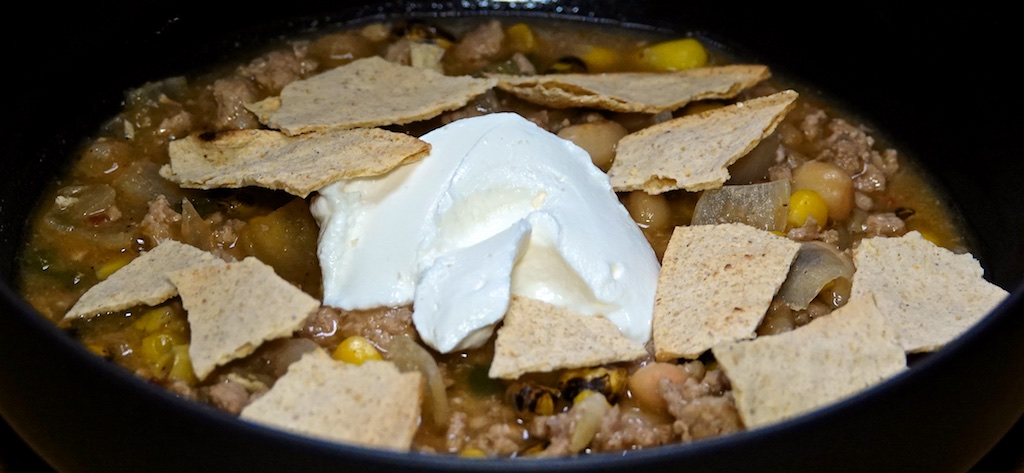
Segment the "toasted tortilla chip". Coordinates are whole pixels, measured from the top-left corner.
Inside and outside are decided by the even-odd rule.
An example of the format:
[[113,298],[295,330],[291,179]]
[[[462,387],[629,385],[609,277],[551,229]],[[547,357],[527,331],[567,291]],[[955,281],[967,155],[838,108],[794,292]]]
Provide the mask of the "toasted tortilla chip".
[[614,323],[600,316],[586,316],[537,300],[513,295],[503,323],[497,332],[494,357],[489,372],[491,378],[515,379],[525,373],[538,372],[548,372],[560,369],[586,367],[615,362],[635,360],[648,354],[645,348],[623,335]]
[[419,422],[422,393],[422,375],[417,371],[402,373],[391,362],[372,360],[356,365],[334,360],[320,348],[304,355],[289,367],[287,373],[277,380],[271,389],[243,409],[240,414],[241,419],[325,440],[399,451],[408,451]]
[[870,294],[850,299],[846,305],[795,330],[746,341],[728,342],[715,346],[712,350],[719,364],[729,378],[739,413],[747,428],[754,428],[789,418],[853,395],[901,372],[906,369],[906,356],[896,340],[894,330],[887,324]]
[[876,237],[864,239],[854,251],[855,272],[852,280],[851,299],[872,292],[886,320],[896,329],[899,341],[908,353],[926,352],[937,350],[972,326],[986,315],[1008,295],[1007,291],[985,280],[980,263],[970,254],[956,254],[925,239],[915,230],[901,237]]
[[657,289],[652,325],[655,357],[662,361],[684,358],[694,359],[717,343],[753,338],[774,296],[784,281],[800,247],[799,243],[763,230],[739,223],[715,225],[680,226],[675,229],[665,252]]
[[359,59],[309,78],[291,83],[282,90],[280,97],[274,97],[246,106],[266,125],[292,135],[320,130],[396,125],[432,118],[446,111],[457,109],[496,85],[496,79],[461,76],[446,76],[431,68],[407,66],[390,62],[379,56]]
[[603,109],[618,112],[656,113],[680,108],[690,102],[699,100],[732,98],[745,89],[770,77],[770,70],[764,65],[729,65],[689,69],[677,72],[655,73],[631,72],[592,74],[503,75],[497,74],[488,76],[499,79],[497,87],[528,101],[549,107],[562,108],[582,107]]
[[278,276],[271,267],[253,257],[248,257],[243,260],[222,265],[194,267],[168,273],[168,277],[177,288],[186,311],[191,333],[189,352],[195,374],[201,381],[218,366],[251,353],[265,341],[288,336],[300,328],[308,316],[319,308],[320,302]]
[[85,292],[82,296],[71,308],[65,316],[64,321],[76,318],[88,318],[103,313],[121,310],[140,305],[157,305],[177,295],[177,290],[165,274],[169,272],[195,266],[206,266],[224,264],[224,261],[211,253],[189,245],[172,240],[165,240],[152,249],[142,254]]
[[331,130],[292,137],[273,130],[232,130],[209,137],[205,135],[192,135],[169,143],[170,163],[161,168],[160,175],[184,187],[205,189],[253,186],[284,191],[303,198],[326,185],[341,179],[381,175],[400,165],[421,159],[428,154],[430,147],[428,143],[408,135],[376,128],[363,128],[347,130]]
[[762,139],[770,135],[795,104],[798,94],[790,89],[774,94],[670,120],[627,135],[619,141],[615,159],[607,174],[615,191],[643,190],[651,195],[678,189],[697,191],[721,187],[730,177],[727,167],[751,151]]

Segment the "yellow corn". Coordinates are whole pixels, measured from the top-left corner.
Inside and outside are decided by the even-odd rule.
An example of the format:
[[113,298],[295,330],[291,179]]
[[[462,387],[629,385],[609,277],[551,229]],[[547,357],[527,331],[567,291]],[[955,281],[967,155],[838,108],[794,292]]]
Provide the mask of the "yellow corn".
[[172,348],[173,356],[173,361],[168,375],[168,379],[184,381],[193,384],[196,380],[190,358],[188,344],[181,345],[176,345]]
[[524,53],[534,51],[537,41],[534,33],[528,25],[522,23],[518,23],[506,28],[506,35],[513,50]]
[[802,227],[806,222],[809,217],[813,217],[819,226],[823,226],[827,223],[828,213],[828,205],[824,199],[815,191],[808,189],[801,189],[792,193],[790,198],[787,221],[790,226],[794,228]]
[[372,342],[364,337],[356,335],[344,339],[334,351],[332,355],[335,360],[343,361],[350,364],[360,365],[369,360],[381,360],[382,356]]
[[133,323],[133,327],[138,330],[148,333],[153,333],[161,330],[173,319],[174,315],[172,309],[167,306],[160,306],[147,311],[138,317],[138,319]]
[[641,52],[641,60],[647,67],[656,71],[673,71],[705,66],[708,60],[708,53],[704,46],[697,40],[693,38],[683,38],[659,43],[644,48]]
[[465,458],[486,458],[487,456],[485,452],[482,449],[470,447],[465,449],[460,452],[459,456]]
[[614,49],[603,47],[594,46],[589,48],[580,57],[587,66],[589,72],[600,72],[612,70],[619,61],[619,55]]
[[95,270],[96,277],[100,280],[105,280],[112,274],[132,261],[132,258],[127,255],[121,255],[107,262]]

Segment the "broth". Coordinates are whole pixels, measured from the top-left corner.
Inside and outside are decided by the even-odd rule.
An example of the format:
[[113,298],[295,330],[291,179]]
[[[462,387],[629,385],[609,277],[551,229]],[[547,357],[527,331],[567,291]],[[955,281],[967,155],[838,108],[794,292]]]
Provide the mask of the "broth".
[[[56,324],[84,293],[165,238],[185,242],[231,261],[254,255],[311,297],[323,298],[322,276],[317,256],[318,225],[309,209],[311,200],[261,188],[186,190],[160,176],[159,169],[169,162],[168,143],[192,134],[264,127],[242,104],[277,95],[286,84],[371,55],[407,61],[411,41],[450,48],[490,19],[438,19],[427,22],[373,23],[347,30],[321,32],[272,45],[265,51],[195,77],[176,77],[150,83],[127,93],[124,110],[105,123],[82,146],[70,169],[47,189],[31,222],[31,231],[19,258],[18,285],[27,302]],[[613,452],[709,438],[744,429],[733,404],[728,378],[710,355],[674,363],[692,383],[673,391],[676,401],[696,406],[684,414],[649,408],[642,393],[631,392],[626,381],[646,365],[655,365],[654,356],[588,368],[529,374],[513,381],[489,378],[486,371],[495,352],[493,339],[481,347],[447,354],[432,352],[444,379],[451,421],[444,426],[422,421],[410,449],[422,452],[510,457],[580,453],[554,447],[581,384],[592,388],[598,379],[618,411],[618,436],[598,436],[581,453]],[[801,98],[767,141],[733,166],[732,186],[793,178],[793,170],[809,160],[856,167],[847,215],[820,228],[788,228],[787,237],[800,241],[823,241],[846,253],[868,236],[901,236],[912,230],[959,254],[970,251],[968,234],[910,156],[891,148],[881,134],[830,101],[798,87]],[[387,307],[358,311],[323,307],[292,336],[267,342],[246,357],[225,364],[201,381],[192,373],[187,351],[191,334],[187,312],[178,299],[72,321],[64,327],[93,352],[183,396],[235,413],[271,388],[297,355],[315,346],[333,352],[351,335],[364,337],[386,356],[395,337],[417,338],[409,307]],[[537,73],[579,71],[595,73],[652,70],[639,53],[647,46],[679,38],[660,33],[548,20],[499,18],[500,45],[443,58],[440,66],[451,75],[535,68]],[[553,109],[527,102],[495,89],[459,109],[389,130],[418,136],[459,118],[500,111],[514,111],[553,133],[579,137],[565,131],[582,124],[615,122],[629,133],[670,119],[793,87],[791,79],[774,76],[731,99],[703,101],[663,114],[620,113],[581,108]],[[701,193],[678,190],[652,196],[641,191],[620,192],[618,196],[661,260],[675,227],[689,225]],[[845,304],[849,289],[837,284],[818,296],[806,310],[783,310],[774,303],[758,331],[761,336],[792,330]],[[708,66],[743,61],[705,41]]]

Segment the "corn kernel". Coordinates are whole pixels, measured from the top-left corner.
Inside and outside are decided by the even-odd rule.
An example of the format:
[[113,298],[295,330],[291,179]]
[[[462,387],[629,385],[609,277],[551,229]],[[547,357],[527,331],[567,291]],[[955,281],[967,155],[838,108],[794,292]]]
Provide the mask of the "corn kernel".
[[824,199],[815,191],[808,189],[801,189],[792,193],[790,198],[787,221],[790,226],[794,228],[802,227],[806,222],[809,217],[813,217],[819,226],[824,226],[828,218],[828,205]]
[[174,345],[174,340],[170,335],[164,334],[155,334],[144,337],[141,343],[140,352],[145,359],[152,362],[158,362],[167,355],[170,354]]
[[705,66],[708,60],[707,51],[699,41],[693,38],[683,38],[655,44],[644,48],[641,52],[641,60],[648,67],[656,71],[673,71]]
[[518,23],[511,26],[506,29],[506,35],[509,41],[511,48],[516,51],[526,53],[534,50],[537,42],[535,34],[528,25],[522,23]]
[[372,342],[366,338],[361,336],[350,336],[342,341],[334,351],[332,355],[335,360],[343,361],[351,364],[360,365],[369,360],[381,360],[382,356]]
[[178,380],[190,383],[194,383],[196,380],[189,353],[189,344],[183,344],[181,345],[175,345],[172,349],[173,357],[173,361],[168,374],[168,378],[172,380]]
[[594,46],[587,49],[585,53],[580,56],[590,72],[600,72],[612,70],[619,61],[619,56],[617,52],[611,48]]
[[485,458],[487,457],[486,453],[482,450],[478,448],[474,448],[470,447],[465,449],[461,451],[459,456],[463,458]]
[[534,408],[534,412],[539,415],[546,416],[554,414],[554,399],[550,396],[540,396],[537,400]]
[[122,255],[107,262],[95,270],[96,277],[100,280],[105,280],[112,274],[132,261],[131,257],[127,255]]
[[592,390],[586,389],[579,392],[573,399],[573,404],[576,404],[587,398],[596,392]]
[[133,327],[138,330],[148,333],[154,333],[164,328],[173,318],[173,310],[167,306],[160,306],[147,311],[138,317],[136,321],[133,323]]

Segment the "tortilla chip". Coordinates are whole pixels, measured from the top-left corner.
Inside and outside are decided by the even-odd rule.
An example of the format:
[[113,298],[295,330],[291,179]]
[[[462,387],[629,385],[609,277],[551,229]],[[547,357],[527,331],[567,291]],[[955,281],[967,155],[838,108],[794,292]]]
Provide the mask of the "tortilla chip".
[[691,115],[687,115],[652,126],[625,136],[618,143],[615,159],[607,174],[615,191],[643,190],[651,195],[678,189],[697,191],[721,187],[731,176],[726,168],[751,151],[762,139],[770,135],[794,105],[798,95],[795,91],[787,90],[767,96],[753,99]]
[[401,373],[392,362],[373,360],[357,365],[334,360],[320,348],[306,354],[290,366],[285,374],[277,380],[272,388],[241,411],[240,418],[295,433],[332,441],[400,451],[409,450],[419,422],[422,393],[422,375],[416,371]]
[[400,165],[421,159],[428,154],[430,147],[428,143],[408,135],[376,128],[364,128],[348,130],[332,130],[292,137],[273,130],[235,130],[223,132],[210,137],[205,134],[192,135],[169,143],[170,163],[161,168],[160,175],[184,187],[205,189],[253,186],[284,191],[303,198],[326,185],[341,179],[381,175]]
[[537,300],[513,295],[502,326],[497,332],[494,357],[489,372],[491,378],[515,379],[523,374],[533,372],[548,372],[562,369],[586,367],[615,362],[635,360],[648,354],[645,348],[623,335],[614,323],[600,316],[586,316]]
[[925,239],[915,230],[901,237],[876,237],[864,239],[854,251],[855,272],[852,282],[851,299],[872,292],[886,320],[896,329],[900,343],[908,353],[925,352],[937,350],[972,326],[986,315],[1008,295],[1007,291],[985,280],[980,263],[970,254],[956,254]]
[[753,338],[774,296],[784,281],[800,247],[799,243],[763,230],[739,223],[715,225],[680,226],[675,229],[665,252],[657,289],[652,325],[655,356],[660,362],[682,358],[695,359],[717,343]]
[[177,288],[186,311],[191,333],[189,352],[195,374],[201,381],[218,366],[251,353],[265,341],[288,336],[300,328],[307,318],[320,307],[319,301],[278,276],[271,267],[252,256],[243,260],[222,265],[197,267],[172,272],[167,275]]
[[224,264],[225,262],[213,254],[195,247],[172,240],[165,240],[152,249],[143,253],[129,263],[86,291],[65,316],[64,321],[76,318],[89,318],[102,313],[117,311],[140,305],[157,305],[177,295],[177,290],[165,274],[169,272],[196,266],[206,266]]
[[688,69],[683,71],[659,73],[627,72],[594,74],[575,73],[569,74],[525,75],[507,75],[497,74],[488,76],[499,79],[497,87],[525,100],[542,105],[557,108],[585,107],[603,109],[618,112],[656,113],[678,109],[693,101],[712,99],[723,99],[735,97],[739,92],[770,77],[770,70],[764,65],[729,65]]
[[894,330],[887,324],[870,294],[864,294],[836,310],[792,331],[748,341],[730,342],[714,346],[712,352],[731,383],[738,411],[748,429],[790,418],[855,394],[897,374],[906,369],[906,356],[896,340]]
[[430,68],[407,66],[390,62],[378,56],[359,59],[309,78],[290,83],[282,91],[280,97],[274,97],[246,106],[266,125],[292,135],[320,130],[394,125],[429,119],[447,111],[459,108],[496,85],[496,79],[461,76],[446,76]]

